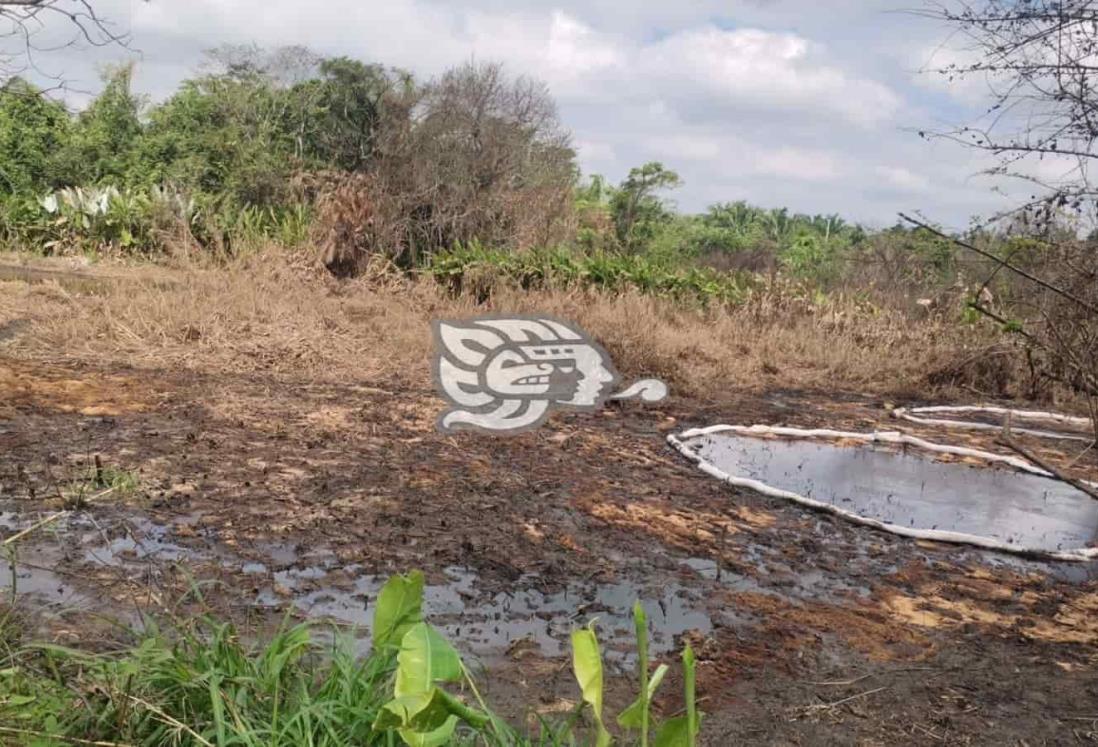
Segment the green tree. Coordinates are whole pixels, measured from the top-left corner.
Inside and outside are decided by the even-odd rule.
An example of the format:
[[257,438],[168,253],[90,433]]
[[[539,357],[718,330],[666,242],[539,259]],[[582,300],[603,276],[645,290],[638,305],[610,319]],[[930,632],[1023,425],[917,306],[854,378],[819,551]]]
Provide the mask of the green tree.
[[286,130],[283,94],[260,75],[219,74],[185,82],[178,92],[150,113],[150,121],[135,164],[137,177],[149,184],[171,182],[242,204],[270,204],[283,198],[287,188],[287,179],[295,165],[293,138]]
[[293,100],[290,128],[294,134],[298,154],[315,163],[348,171],[362,170],[374,157],[387,95],[397,87],[411,85],[411,75],[398,71],[391,71],[379,65],[370,65],[345,57],[322,60],[319,67],[320,77],[297,84],[288,94]]
[[746,235],[755,228],[759,221],[760,210],[747,204],[744,200],[730,203],[718,203],[710,206],[704,215],[703,220],[707,226],[730,230],[742,235]]
[[629,251],[636,251],[653,238],[660,226],[668,221],[672,213],[657,193],[682,186],[678,175],[658,162],[650,162],[640,167],[633,168],[611,198],[611,210],[619,243]]
[[126,65],[107,70],[103,78],[105,85],[102,91],[78,117],[73,130],[73,136],[64,155],[71,182],[81,184],[122,184],[132,169],[134,153],[142,134],[142,127],[139,117],[142,101],[131,91],[133,65]]
[[61,104],[48,98],[38,89],[21,78],[14,77],[0,87],[0,196],[16,194],[34,194],[53,188],[66,180],[60,154],[69,142],[71,130],[69,116]]

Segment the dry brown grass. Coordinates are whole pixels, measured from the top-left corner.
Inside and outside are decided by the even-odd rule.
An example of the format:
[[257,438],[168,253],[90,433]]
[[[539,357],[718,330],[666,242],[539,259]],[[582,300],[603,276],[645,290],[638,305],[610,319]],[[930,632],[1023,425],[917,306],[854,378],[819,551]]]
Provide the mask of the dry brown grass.
[[[214,269],[196,266],[137,271],[117,267],[89,268],[88,274],[129,275],[125,282],[112,282],[89,293],[68,290],[64,282],[0,282],[0,322],[27,318],[32,324],[26,332],[0,345],[0,351],[26,357],[68,357],[157,368],[186,368],[210,372],[263,372],[293,378],[367,383],[385,381],[411,387],[429,387],[430,320],[495,312],[546,313],[575,321],[606,345],[624,376],[661,376],[681,395],[719,401],[723,392],[775,388],[812,388],[892,395],[930,396],[935,388],[977,387],[989,368],[1008,391],[1022,386],[1004,358],[981,353],[991,342],[979,330],[934,318],[918,320],[841,301],[822,307],[800,300],[760,294],[741,308],[705,311],[686,309],[634,293],[615,295],[589,291],[524,291],[497,287],[487,305],[476,306],[469,297],[453,297],[431,279],[413,280],[387,272],[348,281],[336,281],[315,267],[271,251]],[[979,363],[977,374],[939,375],[966,361]]]
[[387,245],[400,247],[401,243],[396,236],[375,236],[376,189],[369,175],[359,173],[349,174],[316,174],[314,180],[330,182],[316,186],[316,206],[317,216],[312,226],[312,233],[322,262],[335,276],[348,277],[356,275],[365,262],[372,247],[382,241]]

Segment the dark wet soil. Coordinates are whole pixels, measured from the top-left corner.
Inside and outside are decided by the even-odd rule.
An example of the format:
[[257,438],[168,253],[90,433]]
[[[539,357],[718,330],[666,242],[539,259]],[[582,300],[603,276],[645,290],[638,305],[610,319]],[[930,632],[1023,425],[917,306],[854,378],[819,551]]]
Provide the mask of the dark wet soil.
[[[598,414],[555,417],[538,431],[503,440],[476,434],[442,436],[433,429],[440,403],[431,392],[388,380],[322,384],[257,376],[209,375],[0,358],[0,535],[59,508],[58,495],[100,462],[138,476],[136,493],[102,500],[55,523],[20,550],[21,600],[56,637],[81,635],[70,608],[120,614],[154,609],[182,596],[194,578],[205,580],[204,603],[252,628],[275,623],[285,614],[327,616],[346,625],[365,624],[380,578],[417,567],[428,575],[430,612],[465,651],[491,669],[489,696],[518,718],[522,702],[552,713],[578,696],[561,649],[569,628],[597,616],[617,667],[628,667],[626,611],[635,597],[644,601],[656,629],[657,649],[668,662],[686,639],[697,649],[708,744],[1067,744],[1095,739],[1098,693],[1093,668],[1098,632],[1098,573],[1094,564],[1045,564],[877,533],[771,498],[721,485],[665,446],[667,431],[725,421],[853,428],[897,427],[880,403],[859,397],[783,391],[703,403],[674,399],[658,405],[615,404]],[[984,435],[911,431],[994,450]],[[624,705],[629,688],[615,684],[609,706]],[[660,706],[668,714],[677,708],[672,681]]]

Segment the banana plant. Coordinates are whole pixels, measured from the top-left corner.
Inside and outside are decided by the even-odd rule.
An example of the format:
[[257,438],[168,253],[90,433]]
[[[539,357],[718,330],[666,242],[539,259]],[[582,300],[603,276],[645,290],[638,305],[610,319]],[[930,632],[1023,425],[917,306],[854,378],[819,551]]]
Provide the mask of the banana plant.
[[637,641],[639,692],[637,699],[617,717],[618,724],[625,729],[640,729],[641,747],[648,747],[650,734],[650,705],[656,691],[668,671],[667,664],[661,664],[649,678],[647,615],[638,600],[634,605],[633,611],[635,631]]
[[592,621],[588,627],[573,632],[571,636],[573,652],[573,670],[581,691],[582,699],[590,708],[597,729],[595,747],[608,747],[611,743],[611,736],[604,724],[602,716],[604,688],[602,659]]
[[685,687],[686,714],[669,719],[659,725],[653,747],[696,747],[696,741],[700,728],[702,714],[697,710],[695,689],[696,665],[694,654],[689,644],[684,649],[682,656]]
[[423,575],[417,571],[405,576],[395,576],[386,583],[379,596],[374,618],[373,644],[380,649],[391,647],[399,640],[393,698],[382,706],[374,723],[374,730],[382,734],[395,730],[409,747],[439,747],[450,742],[459,723],[463,721],[475,729],[482,729],[493,721],[489,715],[471,708],[437,684],[458,682],[468,676],[458,653],[437,631],[422,621]]
[[[655,728],[656,733],[651,747],[696,747],[696,738],[700,731],[701,714],[696,707],[695,681],[696,671],[694,653],[688,644],[683,651],[683,664],[686,710],[685,714],[656,724],[652,723],[650,708],[653,697],[668,672],[668,665],[661,664],[649,678],[648,669],[647,616],[638,601],[634,606],[633,611],[638,653],[638,678],[639,692],[636,700],[617,716],[618,725],[627,730],[639,730],[641,747],[648,747],[651,729]],[[602,715],[604,690],[603,666],[593,620],[588,626],[572,633],[574,675],[579,685],[583,702],[591,712],[596,731],[594,747],[610,747],[613,743],[613,737],[606,728]]]
[[459,682],[464,678],[465,671],[457,651],[436,631],[426,623],[418,622],[409,627],[401,640],[401,649],[398,655],[393,699],[383,705],[374,724],[375,730],[383,732],[394,728],[409,747],[438,747],[451,741],[459,722],[464,721],[475,729],[482,729],[490,723],[490,716],[470,707],[457,698],[439,687],[438,683]]

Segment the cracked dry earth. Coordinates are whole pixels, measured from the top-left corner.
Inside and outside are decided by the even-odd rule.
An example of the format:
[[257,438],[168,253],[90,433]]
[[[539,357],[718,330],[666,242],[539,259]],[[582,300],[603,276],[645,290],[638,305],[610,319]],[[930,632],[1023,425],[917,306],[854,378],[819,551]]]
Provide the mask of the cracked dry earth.
[[[380,577],[421,567],[445,631],[492,673],[489,698],[519,718],[519,703],[534,703],[545,712],[568,708],[576,697],[563,646],[568,628],[595,616],[619,667],[628,668],[627,610],[636,596],[650,608],[659,655],[670,662],[685,639],[698,651],[705,744],[1071,744],[1098,741],[1098,584],[1092,564],[1047,564],[894,537],[716,482],[665,445],[668,431],[723,421],[891,429],[881,402],[850,395],[779,391],[704,404],[675,398],[658,405],[617,404],[593,415],[556,416],[536,432],[504,439],[472,434],[442,436],[433,427],[441,402],[430,392],[379,381],[340,385],[253,374],[223,375],[99,366],[77,360],[0,357],[0,536],[57,508],[57,491],[95,462],[138,473],[139,490],[124,497],[107,496],[36,534],[19,556],[26,565],[20,602],[56,640],[88,642],[100,614],[126,615],[179,601],[193,578],[203,581],[204,603],[252,630],[275,624],[286,613],[364,623]],[[912,433],[994,449],[982,436],[912,428]],[[666,714],[678,709],[673,682],[659,705]],[[618,678],[608,705],[622,706],[629,694]]]

